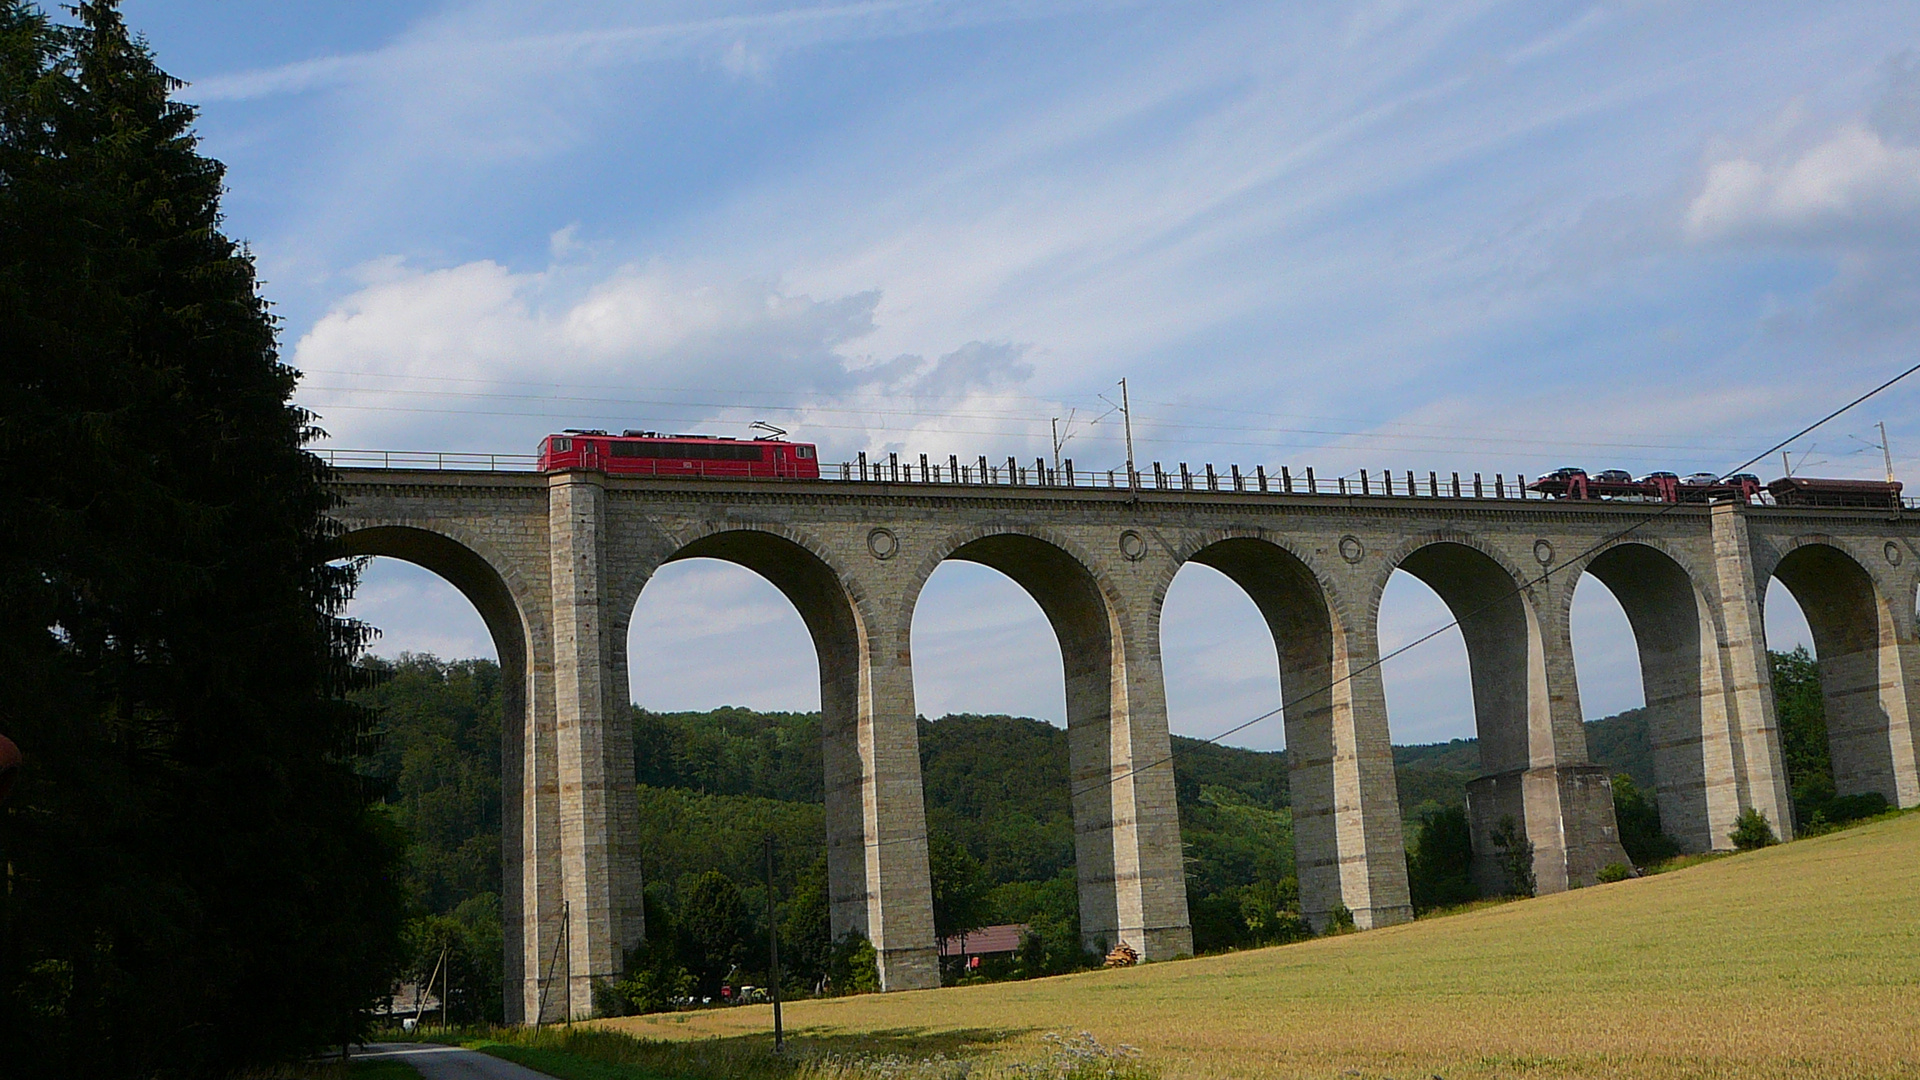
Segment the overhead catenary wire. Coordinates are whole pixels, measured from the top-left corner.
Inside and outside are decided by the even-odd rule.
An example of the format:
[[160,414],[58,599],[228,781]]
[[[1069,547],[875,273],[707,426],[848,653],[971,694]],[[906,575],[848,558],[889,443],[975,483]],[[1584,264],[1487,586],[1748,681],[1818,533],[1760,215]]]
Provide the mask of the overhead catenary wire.
[[[315,411],[334,410],[437,415],[566,420],[575,423],[593,421],[674,426],[685,422],[678,418],[583,414],[576,411],[545,411],[466,409],[442,409],[338,402],[311,406]],[[1272,450],[1282,448],[1358,452],[1432,452],[1435,447],[1423,445],[1401,445],[1385,441],[1388,437],[1361,432],[1303,429],[1288,429],[1274,434],[1368,440],[1367,446],[1356,446],[1320,441],[1261,440],[1257,441],[1212,439],[1213,446]],[[978,435],[994,437],[1037,434],[1044,430],[1048,417],[990,417],[1025,426],[1023,430],[963,427],[942,424],[887,427],[883,424],[838,424],[808,420],[809,427],[826,430],[862,432],[885,431],[913,432],[923,435]],[[1693,453],[1708,452],[1693,446],[1655,444],[1548,442],[1541,440],[1539,444],[1560,447],[1556,451],[1503,450],[1507,457],[1560,460],[1569,449],[1630,449]],[[1191,446],[1191,439],[1163,437],[1136,436],[1136,442],[1154,445]],[[1510,445],[1513,440],[1458,438],[1451,442],[1482,442]],[[777,410],[762,408],[762,412],[785,411],[807,412],[807,409]],[[1156,430],[1170,430],[1175,426],[1156,423]],[[937,414],[927,419],[943,419],[957,414]],[[746,411],[749,406],[725,406]],[[1195,427],[1191,430],[1222,430]]]
[[[1143,404],[1161,409],[1264,417],[1273,419],[1341,424],[1373,425],[1378,428],[1418,428],[1440,433],[1437,437],[1464,435],[1554,435],[1555,431],[1535,429],[1493,427],[1482,424],[1437,424],[1397,419],[1381,420],[1370,418],[1275,412],[1187,402],[1143,400]],[[484,386],[520,386],[556,390],[600,391],[609,390],[632,392],[636,388],[630,384],[563,383],[465,376],[406,374],[311,367],[302,373],[394,380],[476,384]],[[1103,394],[1049,397],[1008,393],[996,390],[986,394],[997,400],[1034,402],[1050,409],[1061,405],[1094,407],[1094,402],[1115,405]],[[981,395],[977,390],[951,392],[889,391],[876,397],[882,400],[931,401],[967,401]],[[777,406],[742,403],[708,405],[697,402],[666,402],[681,406],[749,409],[778,407],[803,412],[813,405]],[[727,392],[738,396],[793,397],[803,392],[795,390],[759,390],[735,386]],[[712,388],[655,386],[645,393],[711,395]],[[1721,443],[1731,448],[1746,444],[1739,436],[1701,436],[1695,441]],[[383,392],[373,387],[345,388],[330,387],[325,389],[368,393]],[[1654,449],[1698,449],[1703,447],[1657,445]],[[604,395],[592,395],[585,399],[599,404],[609,401]],[[496,395],[540,399],[544,395]],[[304,389],[323,389],[311,384]]]
[[[625,405],[647,408],[676,408],[840,416],[910,417],[928,420],[976,420],[1039,427],[1059,417],[986,412],[924,411],[877,405],[861,408],[827,404],[773,405],[734,402],[625,399],[568,395],[505,394],[484,392],[329,386],[307,387],[322,393],[429,397],[437,400],[454,399],[539,403],[556,405],[583,404],[601,407]],[[1463,442],[1611,449],[1697,452],[1713,449],[1693,444],[1615,441],[1569,441],[1564,438],[1533,438],[1459,432],[1432,435],[1333,428],[1272,426],[1264,427],[1176,421],[1162,418],[1153,422],[1154,430],[1296,435],[1373,440],[1394,439],[1427,443],[1457,444]],[[433,414],[544,417],[578,417],[576,412],[488,411],[469,409],[379,406],[337,401],[314,405],[320,409],[415,412]],[[816,425],[837,430],[871,430],[882,425]],[[999,431],[941,428],[945,431],[972,434],[1003,434]],[[1118,409],[1085,423],[1095,425]],[[1265,443],[1222,443],[1226,445],[1269,445]],[[1140,441],[1172,442],[1185,440],[1145,439]]]
[[[1048,405],[1073,404],[1072,398],[1050,399],[996,392],[937,395],[892,392],[882,395],[860,394],[796,404],[711,400],[711,390],[656,388],[642,393],[669,395],[677,393],[701,394],[702,400],[674,400],[663,397],[613,398],[603,394],[507,393],[496,390],[465,391],[309,384],[305,389],[321,393],[445,398],[653,408],[780,412],[819,416],[917,417],[922,419],[999,421],[1036,429],[1047,424],[1053,413],[963,412],[900,407],[887,402],[958,400],[1032,401]],[[1701,452],[1741,442],[1732,436],[1705,436],[1690,440],[1656,442],[1636,441],[1628,434],[1572,442],[1552,431],[1285,414],[1167,402],[1153,403],[1165,409],[1271,418],[1295,423],[1257,426],[1171,419],[1163,416],[1153,422],[1155,430],[1294,435],[1377,441],[1386,439],[1454,445],[1461,442],[1536,445],[1569,448]],[[537,387],[549,390],[634,390],[631,386],[576,385],[486,380],[452,376],[407,376],[319,369],[315,372],[388,379]],[[335,401],[317,407],[373,411],[419,412],[432,414],[579,418],[574,412],[559,413],[394,407]],[[883,425],[817,425],[832,430],[889,430]],[[733,390],[732,395],[793,396],[799,392]],[[1367,426],[1359,428],[1300,426],[1307,421]],[[959,434],[1000,434],[1004,431],[943,428]],[[1112,405],[1103,395],[1090,400]],[[1410,427],[1436,432],[1424,435]]]

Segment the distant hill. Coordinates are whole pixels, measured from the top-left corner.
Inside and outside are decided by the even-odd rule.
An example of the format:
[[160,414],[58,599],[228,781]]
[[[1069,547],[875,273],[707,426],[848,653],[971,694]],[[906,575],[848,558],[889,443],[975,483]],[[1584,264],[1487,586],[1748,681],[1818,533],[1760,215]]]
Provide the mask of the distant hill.
[[[631,712],[646,878],[668,900],[688,877],[715,868],[756,891],[764,869],[763,836],[778,837],[777,887],[783,897],[824,873],[823,777],[819,715],[722,708],[701,712]],[[382,709],[385,741],[368,764],[389,783],[395,820],[409,833],[409,891],[423,912],[450,913],[472,896],[498,893],[500,676],[496,664],[418,657],[372,662],[392,676],[361,699]],[[1064,927],[1074,917],[1074,837],[1068,783],[1068,739],[1064,729],[1025,717],[960,714],[918,722],[929,832],[959,844],[978,863],[998,918]],[[1293,885],[1293,839],[1285,753],[1254,751],[1175,736],[1172,742],[1190,899],[1201,949],[1247,944],[1254,927],[1241,916],[1261,903],[1283,903]],[[1459,805],[1479,767],[1475,740],[1394,748],[1402,813],[1411,818],[1428,805]],[[1593,760],[1652,786],[1644,718],[1638,710],[1587,725]]]
[[[1466,784],[1480,773],[1477,739],[1456,739],[1448,742],[1393,747],[1402,814],[1409,819],[1416,817],[1424,805],[1464,805]],[[1625,773],[1643,790],[1653,790],[1653,764],[1644,709],[1634,709],[1585,723],[1589,759],[1614,774]]]

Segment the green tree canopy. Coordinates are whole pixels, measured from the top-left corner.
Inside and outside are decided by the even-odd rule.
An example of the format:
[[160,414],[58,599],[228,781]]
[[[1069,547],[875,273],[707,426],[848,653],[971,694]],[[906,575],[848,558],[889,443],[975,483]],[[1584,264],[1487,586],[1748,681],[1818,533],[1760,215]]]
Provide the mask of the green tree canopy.
[[703,996],[715,996],[733,968],[744,960],[750,921],[741,891],[731,878],[718,871],[707,871],[696,878],[681,892],[680,927],[683,938],[685,966],[693,976]]
[[1836,796],[1824,709],[1824,697],[1817,661],[1803,644],[1788,652],[1770,651],[1771,674],[1782,752],[1797,817],[1803,823],[1822,810]]
[[0,907],[0,1035],[10,1077],[216,1075],[354,1036],[363,1007],[384,993],[399,949],[394,837],[370,813],[368,784],[351,767],[372,732],[366,712],[343,702],[362,632],[338,617],[354,580],[351,566],[329,565],[324,466],[302,448],[315,429],[290,399],[296,374],[276,359],[274,321],[257,291],[252,258],[220,231],[221,165],[197,152],[191,108],[170,99],[177,88],[108,2],[81,3],[67,27],[19,0],[0,0],[0,456],[0,724],[26,754],[18,785],[0,820],[0,855],[11,869]]

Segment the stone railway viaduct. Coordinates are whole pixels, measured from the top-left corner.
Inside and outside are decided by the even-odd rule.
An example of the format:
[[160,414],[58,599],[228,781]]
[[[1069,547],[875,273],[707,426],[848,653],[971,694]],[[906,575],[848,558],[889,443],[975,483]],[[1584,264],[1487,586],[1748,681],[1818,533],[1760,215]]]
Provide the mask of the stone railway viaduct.
[[1598,577],[1622,604],[1637,639],[1665,828],[1688,850],[1725,847],[1736,816],[1757,808],[1784,834],[1794,825],[1771,694],[1761,612],[1767,580],[1777,576],[1801,604],[1816,641],[1839,792],[1880,792],[1899,807],[1918,805],[1920,512],[1681,504],[1661,513],[1645,504],[1448,496],[1439,481],[1420,494],[1325,495],[1229,490],[1130,489],[1004,484],[607,478],[601,473],[337,469],[341,554],[402,558],[443,576],[473,602],[492,633],[508,687],[504,741],[507,979],[510,1022],[588,1013],[594,980],[611,978],[644,933],[626,658],[628,620],[651,574],[678,558],[726,559],[763,575],[794,603],[819,656],[833,933],[861,930],[875,945],[886,990],[937,986],[909,633],[917,594],[943,559],[969,560],[1000,570],[1032,594],[1057,633],[1064,663],[1082,928],[1088,942],[1128,943],[1152,960],[1192,950],[1160,658],[1161,601],[1184,562],[1208,564],[1239,584],[1263,613],[1277,643],[1302,905],[1317,926],[1343,904],[1363,929],[1410,919],[1404,848],[1377,642],[1379,599],[1396,568],[1427,582],[1462,621],[1484,774],[1469,787],[1476,848],[1510,815],[1532,842],[1542,892],[1589,885],[1602,865],[1621,860],[1607,774],[1588,760],[1569,632],[1570,599],[1582,574]]

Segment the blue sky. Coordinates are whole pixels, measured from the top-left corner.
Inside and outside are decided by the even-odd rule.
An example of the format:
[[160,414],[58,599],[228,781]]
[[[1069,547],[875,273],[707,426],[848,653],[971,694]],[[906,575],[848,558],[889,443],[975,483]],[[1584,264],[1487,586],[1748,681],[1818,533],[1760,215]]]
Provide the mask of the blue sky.
[[[1920,354],[1920,9],[1910,3],[1772,4],[701,3],[255,3],[134,0],[124,10],[198,105],[205,149],[229,164],[228,228],[250,242],[284,324],[283,347],[336,446],[526,452],[546,430],[589,423],[737,432],[762,417],[819,443],[830,460],[862,450],[1034,456],[1047,450],[1049,418],[1075,416],[1069,454],[1098,469],[1123,457],[1100,394],[1129,378],[1142,460],[1535,474],[1557,465],[1723,471]],[[950,566],[937,575],[915,627],[921,709],[1060,714],[1057,653],[1033,604],[989,571]],[[811,654],[785,601],[745,572],[688,563],[650,586],[636,622],[697,629],[718,653],[743,641],[778,642],[752,685],[698,664],[635,674],[636,699],[653,706],[812,706]],[[1250,605],[1203,567],[1186,570],[1168,600],[1167,675],[1175,731],[1208,735],[1277,702],[1271,648]],[[376,565],[355,610],[387,631],[381,651],[490,652],[476,618],[449,589],[407,568]],[[1453,636],[1394,661],[1387,673],[1395,736],[1405,742],[1471,733],[1464,656]],[[1807,471],[1869,477],[1881,470],[1872,422],[1884,419],[1903,475],[1920,456],[1915,387],[1894,392],[1794,448]],[[1582,698],[1591,716],[1639,703],[1638,679],[1618,607],[1592,582],[1577,594]],[[1445,618],[1423,586],[1397,582],[1383,611],[1383,639],[1408,640]],[[1768,605],[1777,644],[1804,635],[1787,601]],[[1235,740],[1278,746],[1277,722]]]

